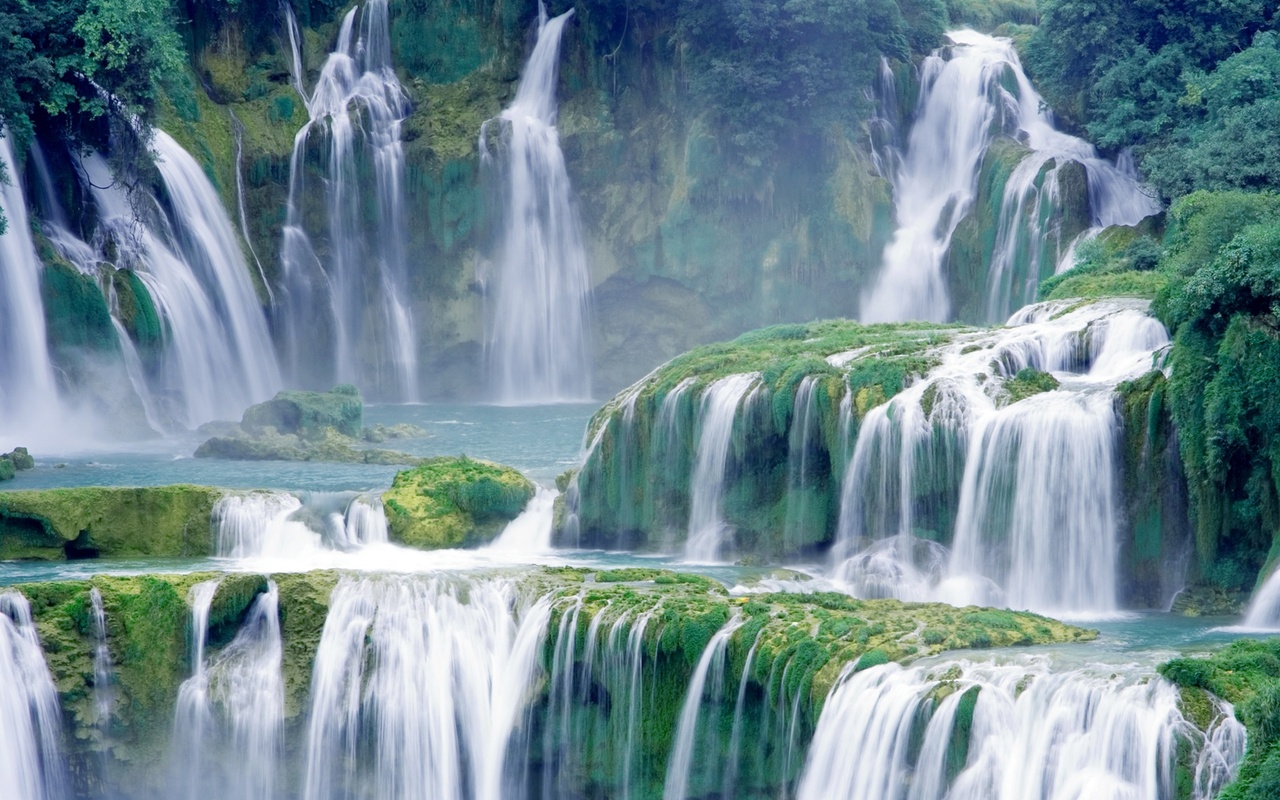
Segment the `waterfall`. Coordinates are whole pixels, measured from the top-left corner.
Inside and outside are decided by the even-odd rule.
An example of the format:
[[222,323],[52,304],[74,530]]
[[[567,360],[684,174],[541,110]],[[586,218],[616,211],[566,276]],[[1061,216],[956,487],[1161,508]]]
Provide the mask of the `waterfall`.
[[244,126],[233,112],[229,110],[234,138],[234,158],[238,219],[242,236],[256,267],[261,284],[268,297],[270,304],[274,306],[274,295],[267,279],[261,262],[253,246],[247,218],[243,172],[243,146]]
[[55,416],[59,401],[48,345],[40,284],[42,267],[34,247],[26,202],[12,148],[12,139],[7,130],[0,129],[0,167],[8,178],[8,183],[0,184],[0,209],[7,221],[7,229],[0,237],[0,343],[0,416],[3,426],[0,430],[0,451],[27,441],[8,441],[17,436],[29,437],[34,426],[47,423]]
[[[591,398],[589,327],[590,278],[578,215],[572,201],[571,187],[556,127],[557,64],[563,30],[573,10],[549,20],[540,0],[537,43],[522,75],[514,102],[496,119],[502,142],[502,170],[505,174],[503,224],[488,332],[488,356],[498,401],[505,403],[566,402]],[[479,145],[483,164],[494,164],[495,157],[490,148],[492,119],[481,128]]]
[[503,531],[485,548],[500,553],[531,555],[547,552],[551,549],[554,523],[554,502],[560,493],[539,485],[535,489],[535,494],[523,511],[505,527]]
[[[291,161],[288,206],[281,251],[285,287],[276,307],[282,321],[284,346],[294,382],[330,385],[335,381],[357,383],[370,395],[408,402],[416,399],[418,391],[417,332],[411,309],[403,189],[405,163],[400,129],[410,110],[408,97],[391,64],[388,0],[370,0],[345,15],[336,45],[323,66],[309,98],[304,91],[296,25],[291,10],[287,14],[295,84],[307,107],[309,120],[296,135]],[[306,152],[313,131],[323,132],[328,148],[324,186],[325,230],[307,230]],[[317,314],[322,315],[332,342],[317,355]],[[371,160],[375,186],[367,187],[359,181],[363,159]],[[311,236],[327,236],[327,259],[322,261],[313,247]],[[379,220],[371,229],[363,221],[366,217]],[[364,147],[357,148],[357,133]]]
[[721,505],[726,467],[739,406],[750,402],[760,386],[758,373],[733,375],[717,380],[708,387],[702,397],[699,422],[700,432],[691,489],[691,508],[685,552],[686,561],[714,561],[722,556],[722,550],[729,544],[732,533],[723,517]]
[[291,493],[259,491],[225,495],[215,504],[212,514],[216,554],[222,558],[296,560],[300,557],[336,550],[348,551],[371,545],[386,544],[389,539],[388,524],[380,496],[343,493],[308,493],[303,500]]
[[[680,715],[669,761],[663,795],[664,800],[684,800],[687,795],[697,739],[699,717],[703,703],[704,688],[708,690],[718,712],[723,689],[727,645],[731,636],[743,622],[740,617],[734,617],[712,636],[701,654],[688,687]],[[713,761],[717,751],[712,747],[701,750],[705,759],[702,763],[714,769],[721,766]],[[713,723],[710,729],[714,730],[719,726]]]
[[209,682],[205,659],[205,652],[211,606],[220,581],[212,580],[195,584],[190,590],[192,647],[192,675],[180,685],[175,709],[173,747],[171,754],[174,794],[194,800],[204,796],[201,784],[205,773],[205,745],[212,721],[209,700]]
[[[862,321],[947,320],[952,314],[944,273],[953,233],[973,208],[982,161],[997,136],[1010,136],[1030,150],[1008,178],[1001,201],[995,249],[988,272],[986,317],[994,321],[1033,299],[1041,271],[1056,263],[1071,242],[1062,241],[1057,216],[1060,171],[1067,163],[1078,163],[1086,170],[1092,226],[1131,225],[1160,210],[1156,200],[1142,191],[1130,166],[1105,162],[1088,142],[1055,130],[1052,115],[1024,73],[1011,41],[964,30],[948,33],[951,43],[926,59],[921,67],[919,101],[906,149],[892,175],[898,228],[884,255],[882,271],[873,289],[862,298]],[[1039,263],[1045,240],[1053,241],[1051,265]],[[1024,276],[1017,275],[1016,262],[1022,257],[1030,260]]]
[[[906,668],[891,664],[855,672],[848,668],[825,702],[799,787],[800,799],[959,800],[1076,797],[1157,800],[1173,797],[1178,740],[1194,729],[1180,713],[1178,688],[1150,674],[1102,665],[1055,671],[1046,658],[1023,658],[1008,664],[959,661]],[[1223,783],[1206,781],[1194,797],[1212,798]],[[1234,749],[1226,756],[1237,761],[1242,751]]]
[[442,578],[365,579],[343,578],[333,594],[315,661],[309,728],[306,736],[303,798],[313,800],[357,794],[366,786],[378,797],[468,797],[485,800],[518,795],[509,781],[525,777],[510,765],[518,723],[541,669],[539,661],[550,613],[548,599],[519,603],[513,583],[499,579],[452,579]]
[[0,795],[9,800],[59,800],[66,795],[66,774],[60,753],[61,723],[58,694],[47,666],[27,599],[14,592],[0,593],[0,743]]
[[1269,576],[1256,591],[1247,608],[1242,626],[1249,629],[1262,630],[1280,630],[1280,568]]
[[813,529],[825,524],[825,517],[818,517],[822,510],[815,507],[815,451],[821,432],[815,390],[819,385],[819,378],[811,375],[803,378],[797,390],[793,404],[792,417],[788,440],[788,480],[783,542],[787,551],[793,551],[804,542],[819,538],[822,532]]
[[165,339],[159,372],[150,382],[152,396],[169,401],[168,413],[184,426],[192,428],[210,420],[237,417],[245,407],[270,397],[280,386],[280,378],[264,316],[236,234],[214,188],[196,161],[163,131],[155,131],[157,162],[172,212],[153,199],[150,216],[139,217],[102,158],[94,153],[78,161],[99,215],[99,253],[109,246],[117,252],[116,267],[134,269],[161,315]]
[[[1154,354],[1169,343],[1161,323],[1147,316],[1144,302],[1115,300],[1073,309],[1056,302],[1028,307],[1009,320],[1009,328],[963,335],[934,352],[940,363],[924,378],[864,415],[841,486],[841,508],[830,574],[860,596],[1002,605],[1060,614],[1103,614],[1116,611],[1119,542],[1120,422],[1115,409],[1117,384],[1150,370]],[[1053,373],[1060,387],[1011,403],[1004,386],[1026,367]],[[940,544],[951,540],[950,553]]]
[[90,590],[90,611],[94,644],[93,668],[94,706],[97,713],[97,725],[104,729],[110,720],[115,702],[114,670],[107,639],[107,625],[102,596],[99,590],[95,587]]

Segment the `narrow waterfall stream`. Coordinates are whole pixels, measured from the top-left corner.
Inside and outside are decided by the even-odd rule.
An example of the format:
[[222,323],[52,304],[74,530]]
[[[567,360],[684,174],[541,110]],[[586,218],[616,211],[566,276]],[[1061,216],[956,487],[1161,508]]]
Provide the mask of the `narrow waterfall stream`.
[[504,403],[564,402],[591,398],[589,298],[591,285],[582,234],[556,126],[557,110],[556,89],[561,38],[574,9],[548,20],[545,5],[539,0],[537,43],[523,71],[514,101],[497,119],[485,123],[479,135],[482,161],[504,176],[502,225],[486,346],[497,399]]
[[750,402],[754,387],[758,387],[758,375],[732,375],[715,382],[707,389],[702,402],[696,464],[694,468],[688,542],[685,549],[686,558],[691,561],[714,561],[722,557],[728,535],[721,508],[725,469],[740,406]]

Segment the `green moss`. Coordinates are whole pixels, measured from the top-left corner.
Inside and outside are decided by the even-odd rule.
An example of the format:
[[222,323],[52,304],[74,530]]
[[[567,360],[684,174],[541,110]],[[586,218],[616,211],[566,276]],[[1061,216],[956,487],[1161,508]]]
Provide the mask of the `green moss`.
[[211,553],[210,513],[221,492],[211,488],[181,485],[143,488],[74,488],[0,493],[0,557],[12,557],[4,553],[22,554],[24,548],[36,548],[47,558],[95,556],[119,557],[134,556],[191,556]]
[[1003,385],[1004,393],[1004,399],[1006,403],[1015,403],[1037,394],[1057,390],[1060,383],[1051,374],[1028,367],[1021,370],[1012,378],[1005,381]]
[[428,549],[470,546],[490,540],[521,512],[534,494],[534,485],[514,468],[460,456],[435,458],[412,470],[399,473],[383,497],[391,536],[394,540],[413,547]]
[[244,412],[241,423],[242,427],[251,430],[270,427],[283,434],[307,434],[331,427],[347,437],[360,438],[363,428],[363,404],[359,392],[354,386],[341,385],[328,392],[280,391],[272,400],[252,406]]
[[233,435],[212,437],[201,444],[194,453],[195,458],[215,458],[248,461],[279,461],[376,464],[381,465],[412,466],[421,463],[423,459],[403,452],[365,447],[360,441],[340,433],[332,427],[312,429],[303,435],[278,433],[274,428],[266,427],[250,432],[242,429]]

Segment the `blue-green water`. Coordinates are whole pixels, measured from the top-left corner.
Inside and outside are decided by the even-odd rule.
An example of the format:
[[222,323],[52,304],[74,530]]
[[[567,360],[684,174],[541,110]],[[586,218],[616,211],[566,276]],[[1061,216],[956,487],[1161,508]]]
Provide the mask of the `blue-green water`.
[[[37,468],[3,484],[5,490],[38,489],[74,486],[138,486],[186,483],[224,487],[324,491],[365,491],[387,488],[399,467],[360,464],[326,464],[310,462],[255,462],[196,459],[191,456],[204,437],[190,434],[112,449],[68,454],[34,452]],[[410,423],[428,432],[427,438],[392,440],[373,446],[424,456],[465,454],[514,466],[541,483],[550,484],[556,475],[577,463],[584,428],[596,407],[585,404],[511,407],[472,405],[435,404],[366,406],[365,426]]]

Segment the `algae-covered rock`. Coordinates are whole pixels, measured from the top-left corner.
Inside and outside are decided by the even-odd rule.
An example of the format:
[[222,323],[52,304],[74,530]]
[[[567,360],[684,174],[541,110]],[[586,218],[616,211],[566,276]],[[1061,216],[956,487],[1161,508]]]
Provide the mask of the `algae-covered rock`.
[[35,460],[29,453],[26,447],[18,447],[9,453],[0,455],[0,459],[5,459],[12,463],[15,469],[19,471],[34,469],[35,465]]
[[142,488],[110,488],[86,487],[0,493],[0,559],[53,559],[91,557],[149,556],[166,557],[206,555],[211,551],[210,514],[222,491],[207,487],[180,485]]
[[278,432],[275,428],[268,427],[252,433],[242,430],[228,436],[215,436],[202,443],[193,454],[197,458],[215,458],[254,461],[272,460],[279,461],[309,461],[333,463],[356,463],[405,466],[421,464],[422,458],[401,452],[360,447],[358,441],[341,433],[333,427],[325,427],[306,435]]
[[1059,388],[1059,381],[1049,373],[1028,367],[1021,370],[1012,378],[1005,381],[1003,385],[1003,394],[1001,399],[1004,404],[1015,403],[1027,398],[1044,392],[1053,391]]
[[13,462],[5,458],[0,458],[0,481],[12,480],[16,474],[16,468]]
[[466,547],[489,541],[520,513],[535,493],[535,485],[514,468],[461,456],[430,459],[415,469],[399,473],[382,499],[387,515],[390,535],[393,540],[412,547],[427,549]]
[[425,438],[430,435],[424,428],[408,423],[388,425],[378,424],[374,426],[364,428],[362,435],[363,440],[370,443],[381,443],[388,440],[403,439],[414,439]]
[[241,427],[249,431],[271,428],[282,434],[307,434],[318,433],[326,428],[331,428],[348,437],[357,438],[361,436],[363,424],[363,405],[359,392],[354,386],[341,385],[328,392],[284,391],[278,393],[272,400],[252,406],[243,415]]

